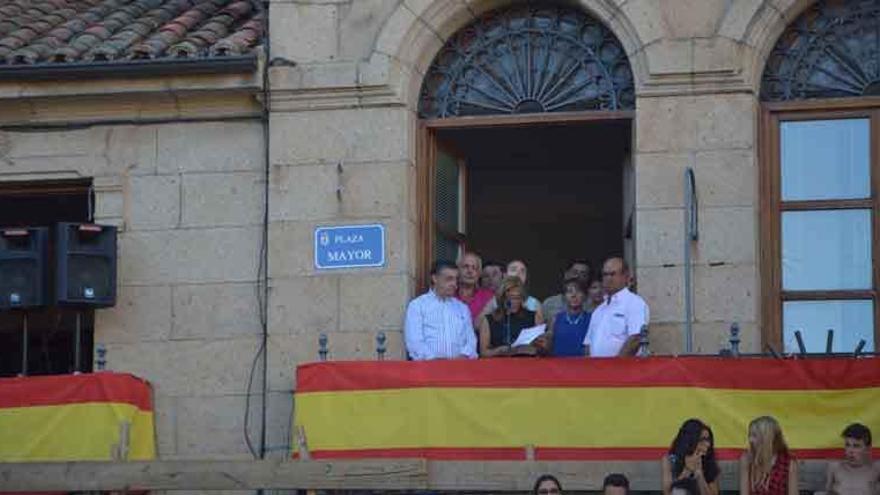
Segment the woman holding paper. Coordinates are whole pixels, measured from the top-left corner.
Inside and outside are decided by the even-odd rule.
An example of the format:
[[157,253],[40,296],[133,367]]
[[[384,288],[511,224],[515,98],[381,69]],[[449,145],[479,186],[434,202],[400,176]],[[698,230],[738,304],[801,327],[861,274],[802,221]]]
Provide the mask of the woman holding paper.
[[515,346],[517,339],[524,330],[529,329],[529,333],[533,333],[540,329],[532,329],[543,324],[543,318],[538,314],[525,308],[524,303],[527,296],[522,280],[515,276],[509,276],[504,278],[496,296],[496,309],[482,319],[480,323],[480,357],[489,357],[508,356],[517,353],[535,353],[544,343],[543,337],[538,337],[533,344],[522,346]]

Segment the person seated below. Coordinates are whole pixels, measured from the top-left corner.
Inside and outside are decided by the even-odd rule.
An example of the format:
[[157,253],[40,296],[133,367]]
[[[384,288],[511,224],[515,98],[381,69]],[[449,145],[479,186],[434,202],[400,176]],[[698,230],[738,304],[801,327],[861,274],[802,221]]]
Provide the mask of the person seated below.
[[523,282],[517,276],[508,276],[503,279],[501,286],[495,298],[496,302],[496,308],[481,320],[479,329],[480,357],[486,357],[507,356],[519,353],[528,354],[533,354],[537,352],[537,346],[530,345],[515,349],[511,346],[516,340],[523,329],[532,327],[543,323],[543,318],[535,312],[527,309],[524,304],[527,297]]
[[[550,330],[555,322],[556,315],[567,308],[566,297],[563,289],[563,292],[546,298],[542,304],[542,312],[549,324]],[[572,260],[567,263],[563,277],[563,284],[568,280],[574,278],[582,278],[589,281],[591,269],[589,263],[584,260]]]
[[841,495],[874,495],[880,492],[880,463],[872,463],[871,453],[872,447],[871,430],[858,422],[846,427],[842,434],[844,441],[844,460],[830,463],[827,470],[826,489],[828,494]]
[[533,495],[563,495],[561,484],[557,478],[549,474],[544,474],[537,479],[534,485],[532,492]]
[[693,418],[687,420],[682,424],[667,453],[661,460],[661,469],[662,491],[663,495],[675,495],[679,493],[687,495],[719,495],[718,479],[720,472],[715,456],[714,445],[714,436],[710,427],[698,419]]
[[476,338],[469,309],[465,304],[455,298],[458,276],[458,268],[449,261],[436,261],[431,270],[431,287],[428,292],[411,300],[407,307],[404,325],[404,337],[406,349],[411,359],[418,360],[477,358]]
[[487,261],[483,264],[480,282],[480,286],[490,290],[494,296],[500,286],[505,273],[505,265],[501,263],[493,261]]
[[[506,277],[518,277],[522,283],[524,292],[527,285],[527,268],[524,262],[520,260],[514,260],[508,263],[506,273]],[[546,320],[539,300],[528,295],[524,303],[525,308],[530,311],[534,312],[541,317],[542,322]],[[486,306],[485,313],[491,313],[497,309],[496,301],[497,296]]]
[[586,294],[589,288],[584,278],[574,277],[566,280],[563,285],[563,292],[565,296],[566,305],[565,309],[557,314],[547,339],[550,349],[550,354],[555,357],[565,357],[584,356],[583,342],[589,328],[590,314],[584,310]]
[[462,255],[458,262],[459,277],[458,286],[456,297],[468,306],[475,329],[479,324],[479,318],[484,313],[484,309],[489,302],[494,296],[494,292],[488,289],[479,287],[478,284],[482,268],[482,260],[480,256],[472,252],[467,252]]
[[603,481],[603,495],[629,495],[630,487],[628,478],[624,474],[618,473],[611,473],[606,476]]

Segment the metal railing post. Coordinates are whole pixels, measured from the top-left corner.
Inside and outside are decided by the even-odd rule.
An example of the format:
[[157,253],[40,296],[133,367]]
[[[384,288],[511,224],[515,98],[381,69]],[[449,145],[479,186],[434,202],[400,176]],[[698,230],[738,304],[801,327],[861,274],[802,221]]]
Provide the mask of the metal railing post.
[[385,356],[386,350],[386,336],[384,331],[379,331],[376,337],[376,341],[377,345],[376,350],[377,354],[377,358],[379,361],[383,361]]
[[731,324],[730,331],[730,339],[729,337],[731,355],[734,357],[739,357],[740,353],[739,345],[741,341],[740,336],[740,329],[738,324],[739,323],[735,322]]
[[321,333],[318,340],[319,348],[318,352],[320,361],[326,361],[328,354],[328,337],[326,333]]

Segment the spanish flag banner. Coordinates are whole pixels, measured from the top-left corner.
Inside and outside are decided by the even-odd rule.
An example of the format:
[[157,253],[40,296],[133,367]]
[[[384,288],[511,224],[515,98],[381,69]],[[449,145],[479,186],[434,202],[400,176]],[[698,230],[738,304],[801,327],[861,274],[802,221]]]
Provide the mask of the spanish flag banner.
[[149,460],[155,458],[154,422],[150,386],[147,382],[131,375],[102,372],[91,374],[24,377],[0,379],[0,462],[94,461],[111,460],[114,446],[119,444],[121,433],[127,429],[129,437],[128,460]]
[[437,459],[525,460],[527,449],[532,449],[537,460],[653,460],[665,453],[684,419],[699,418],[712,427],[719,458],[734,459],[747,444],[747,425],[755,416],[772,415],[780,421],[788,443],[800,458],[830,458],[842,454],[840,433],[848,423],[860,422],[880,432],[880,358],[771,359],[767,358],[661,357],[642,359],[540,359],[520,358],[419,362],[330,362],[301,365],[297,371],[294,433],[302,426],[311,457],[318,459],[383,457],[423,457]]

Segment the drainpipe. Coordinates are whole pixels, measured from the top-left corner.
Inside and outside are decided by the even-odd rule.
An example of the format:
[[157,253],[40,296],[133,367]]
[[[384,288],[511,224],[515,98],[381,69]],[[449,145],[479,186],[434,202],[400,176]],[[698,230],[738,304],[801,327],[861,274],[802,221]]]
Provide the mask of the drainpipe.
[[697,199],[694,170],[688,166],[684,172],[684,201],[685,205],[684,212],[684,318],[684,332],[685,354],[693,353],[693,330],[692,326],[693,314],[692,287],[692,251],[693,245],[698,239],[698,224]]

